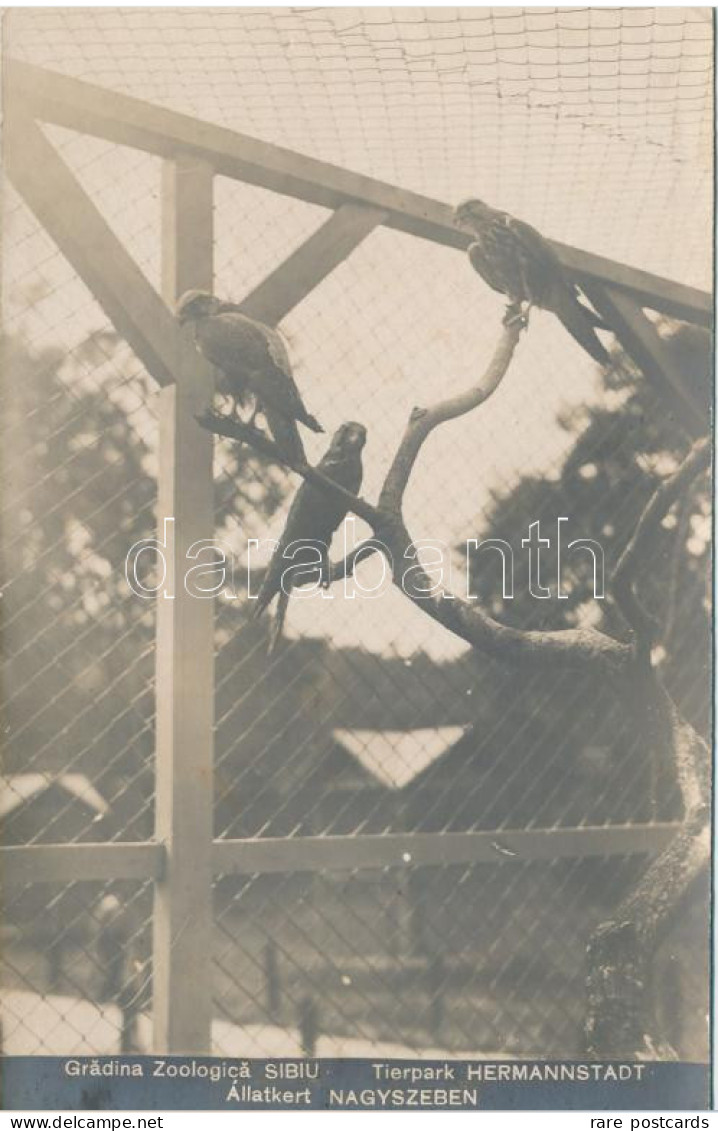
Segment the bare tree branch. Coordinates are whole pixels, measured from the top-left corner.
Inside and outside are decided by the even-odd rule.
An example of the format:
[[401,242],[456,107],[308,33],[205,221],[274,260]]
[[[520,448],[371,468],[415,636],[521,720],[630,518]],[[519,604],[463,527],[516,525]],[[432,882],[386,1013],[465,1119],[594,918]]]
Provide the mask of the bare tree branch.
[[360,543],[350,551],[342,561],[330,564],[330,584],[353,575],[354,571],[360,560],[365,560],[374,554],[382,552],[382,544],[375,538],[369,538]]
[[497,388],[508,370],[525,323],[522,317],[507,318],[501,338],[489,365],[478,383],[462,393],[437,403],[429,408],[414,408],[405,432],[385,480],[379,499],[379,509],[397,514],[401,513],[403,498],[410,476],[422,446],[433,430],[443,423],[467,414],[487,400]]
[[501,624],[483,611],[477,602],[461,598],[444,589],[437,591],[437,586],[420,564],[413,541],[401,517],[383,512],[378,535],[391,564],[394,583],[418,609],[477,650],[505,662],[577,666],[590,665],[601,668],[605,674],[617,674],[631,658],[632,650],[629,646],[593,629],[570,629],[551,631],[535,631],[519,629]]
[[[506,319],[498,346],[481,380],[467,391],[425,409],[414,409],[382,488],[378,507],[353,494],[309,465],[291,465],[276,444],[261,431],[242,421],[212,413],[196,418],[203,428],[248,444],[268,458],[295,471],[306,480],[341,498],[348,508],[370,525],[376,537],[358,545],[344,560],[331,566],[330,582],[351,576],[359,561],[375,552],[384,552],[391,562],[393,582],[421,611],[479,651],[510,663],[547,663],[561,665],[592,665],[614,676],[636,657],[636,649],[592,628],[532,631],[506,626],[490,617],[476,604],[443,590],[439,594],[416,558],[413,542],[401,515],[404,493],[424,441],[441,424],[471,412],[490,397],[506,374],[525,324],[519,317]],[[614,598],[642,643],[652,638],[653,624],[633,594],[633,577],[639,562],[645,555],[656,526],[686,484],[707,465],[710,454],[707,440],[698,441],[678,471],[658,487],[640,518],[634,534],[619,561],[612,580]]]
[[647,564],[655,535],[664,516],[692,480],[709,466],[711,453],[707,436],[696,442],[687,456],[673,475],[664,480],[656,489],[642,512],[632,536],[620,557],[611,580],[611,590],[614,601],[628,623],[635,633],[637,645],[642,652],[649,650],[658,633],[658,624],[644,608],[635,593],[636,574],[639,568]]
[[596,1057],[635,1057],[657,1047],[662,1055],[672,1055],[660,1037],[654,1042],[648,1029],[655,1023],[655,1011],[652,960],[659,945],[674,922],[694,886],[703,879],[708,891],[711,850],[710,823],[710,752],[705,742],[682,717],[650,671],[640,687],[631,688],[646,707],[650,743],[666,745],[672,752],[684,808],[682,827],[666,849],[655,859],[611,915],[594,932],[588,944],[588,1009],[585,1027],[586,1053]]
[[195,417],[199,425],[210,432],[244,442],[268,459],[290,470],[294,471],[307,481],[336,496],[346,503],[349,509],[373,526],[379,522],[381,517],[378,509],[308,464],[294,464],[289,461],[278,446],[264,433],[248,423],[213,412],[207,412]]

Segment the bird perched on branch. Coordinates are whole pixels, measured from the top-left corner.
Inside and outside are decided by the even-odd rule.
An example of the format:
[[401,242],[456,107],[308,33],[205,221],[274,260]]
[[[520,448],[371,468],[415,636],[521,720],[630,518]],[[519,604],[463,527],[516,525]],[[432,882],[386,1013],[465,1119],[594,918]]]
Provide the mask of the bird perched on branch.
[[182,296],[177,305],[177,316],[180,324],[192,323],[196,346],[201,354],[222,372],[219,391],[227,394],[233,399],[233,410],[238,416],[238,406],[244,405],[248,396],[254,396],[255,406],[251,423],[259,409],[263,412],[272,435],[288,461],[294,466],[306,464],[306,457],[297,426],[298,421],[317,433],[324,429],[305,407],[293,376],[291,362],[283,339],[276,330],[244,315],[238,305],[224,301],[204,291],[192,290]]
[[[337,496],[315,484],[302,481],[289,510],[284,529],[271,559],[257,598],[254,616],[258,618],[278,593],[278,601],[269,650],[273,652],[281,636],[291,590],[295,587],[321,581],[324,586],[329,584],[328,550],[333,536],[347,514],[348,506]],[[337,429],[325,454],[317,465],[317,470],[353,494],[358,494],[362,481],[361,453],[366,441],[366,428],[359,423],[346,422]]]
[[557,254],[545,238],[533,227],[476,199],[469,199],[458,205],[454,214],[456,222],[473,232],[475,239],[468,248],[468,257],[474,269],[492,289],[507,296],[511,303],[524,307],[522,312],[525,318],[533,305],[554,313],[573,337],[593,359],[603,365],[609,363],[609,355],[594,331],[609,328],[593,311],[579,300],[577,289],[567,276]]

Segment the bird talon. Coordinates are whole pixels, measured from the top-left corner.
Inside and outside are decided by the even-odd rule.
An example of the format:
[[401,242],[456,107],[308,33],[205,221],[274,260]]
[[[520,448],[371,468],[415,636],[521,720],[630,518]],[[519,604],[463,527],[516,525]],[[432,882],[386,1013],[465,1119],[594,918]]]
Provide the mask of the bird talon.
[[512,303],[507,306],[503,323],[507,328],[517,323],[523,330],[528,324],[528,314],[524,310],[521,303]]

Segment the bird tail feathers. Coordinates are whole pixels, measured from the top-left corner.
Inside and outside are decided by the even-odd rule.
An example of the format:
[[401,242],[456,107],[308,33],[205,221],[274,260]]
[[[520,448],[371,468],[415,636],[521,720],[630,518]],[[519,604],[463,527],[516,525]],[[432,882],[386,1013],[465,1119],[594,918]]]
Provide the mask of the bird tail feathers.
[[307,413],[302,422],[312,431],[318,433],[323,433],[326,431],[323,427],[313,415]]
[[265,406],[265,415],[271,432],[285,459],[293,466],[301,466],[307,464],[306,455],[295,420],[288,417],[272,408]]
[[595,328],[606,328],[604,323],[572,294],[568,291],[555,310],[561,322],[571,335],[596,362],[604,366],[610,362],[610,356],[595,332]]
[[581,303],[579,304],[589,317],[594,327],[598,329],[610,331],[610,326],[595,311]]
[[280,590],[274,620],[272,627],[268,649],[268,655],[273,655],[278,648],[282,640],[283,631],[289,600],[289,594],[285,593],[284,590]]
[[251,620],[257,620],[263,613],[267,607],[270,599],[263,599],[261,592],[257,598],[255,606],[252,611],[251,616]]
[[251,618],[255,620],[259,618],[271,602],[278,589],[275,578],[273,574],[273,568],[274,562],[272,561],[268,567],[268,571],[264,578],[257,596],[255,605],[251,614]]
[[256,605],[252,612],[252,619],[258,619],[270,604],[276,594],[279,594],[268,646],[267,654],[271,656],[280,644],[289,600],[289,594],[285,592],[281,585],[278,587],[269,583],[269,576],[263,584],[256,600]]
[[576,301],[590,321],[592,325],[598,329],[610,331],[612,329],[599,314],[590,307],[581,302],[578,294],[575,294]]

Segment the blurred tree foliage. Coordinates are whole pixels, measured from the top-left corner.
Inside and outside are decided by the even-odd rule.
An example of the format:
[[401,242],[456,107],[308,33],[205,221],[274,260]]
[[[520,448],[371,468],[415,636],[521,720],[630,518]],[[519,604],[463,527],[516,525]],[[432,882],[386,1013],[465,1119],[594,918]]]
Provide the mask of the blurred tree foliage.
[[[8,773],[35,769],[85,773],[111,805],[104,832],[90,826],[72,835],[144,837],[151,833],[154,607],[129,593],[124,576],[125,554],[134,541],[155,534],[156,391],[117,336],[102,330],[67,354],[58,349],[33,350],[21,335],[4,341],[5,405],[2,421],[3,480],[5,765]],[[568,538],[593,537],[605,548],[608,569],[615,562],[656,482],[677,464],[689,443],[656,387],[620,359],[605,380],[606,397],[563,423],[577,437],[556,476],[521,480],[512,492],[495,500],[483,536],[506,539],[515,550],[515,599],[503,601],[496,555],[484,550],[472,560],[472,590],[500,619],[522,626],[555,628],[589,620],[623,632],[609,601],[592,600],[590,558],[584,550],[563,555],[564,600],[556,599],[556,519],[565,515]],[[617,708],[614,690],[591,687],[573,673],[525,678],[480,658],[474,725],[448,774],[444,762],[428,773],[424,789],[464,796],[457,826],[637,818],[657,812],[659,768],[637,756],[642,721]],[[247,793],[255,798],[266,822],[324,763],[335,700],[347,696],[321,678],[325,661],[311,642],[295,642],[275,672],[262,663],[265,626],[247,623],[240,600],[217,607],[217,787],[223,811],[218,831],[236,830]],[[668,517],[644,582],[643,597],[664,624],[665,678],[689,719],[706,727],[710,620],[706,600],[709,496],[703,482]],[[221,533],[251,514],[263,522],[286,496],[286,478],[269,473],[250,452],[227,447],[227,472],[217,477],[217,531]],[[688,327],[666,327],[667,340],[708,411],[709,335]],[[551,600],[539,601],[528,593],[527,556],[519,542],[536,519],[555,545],[542,553],[542,582],[554,591]],[[301,750],[287,763],[287,733],[297,742],[299,719],[303,719]],[[441,715],[442,679],[437,671],[436,699],[425,725]],[[60,821],[42,835],[57,840]]]
[[[580,624],[592,624],[621,636],[627,631],[610,599],[593,599],[593,561],[586,549],[566,550],[572,539],[591,538],[604,549],[607,580],[656,484],[679,465],[691,442],[675,416],[671,395],[636,371],[627,359],[619,354],[604,376],[605,397],[561,422],[577,437],[554,477],[523,478],[512,491],[494,500],[481,537],[504,539],[514,550],[514,598],[502,599],[500,558],[496,550],[481,549],[470,558],[472,590],[501,621],[522,627],[555,629]],[[640,578],[640,597],[662,626],[659,657],[665,682],[689,720],[705,732],[709,720],[710,588],[710,488],[704,477],[693,485],[665,519],[651,559]],[[712,343],[710,333],[697,327],[664,323],[660,329],[693,398],[705,408],[706,432],[710,421]],[[551,546],[541,550],[541,585],[551,587],[551,599],[539,599],[529,594],[528,553],[521,545],[531,522],[540,521],[541,536],[551,538]],[[565,517],[561,566],[563,599],[557,598],[557,518]]]
[[[595,599],[591,555],[585,550],[565,551],[573,538],[592,538],[604,547],[607,580],[656,484],[677,467],[692,442],[674,415],[672,399],[621,355],[604,375],[605,397],[561,422],[577,436],[554,476],[524,478],[508,493],[496,498],[483,526],[482,538],[501,538],[512,547],[514,558],[514,598],[503,599],[500,555],[490,548],[474,552],[469,564],[472,592],[497,619],[521,628],[556,629],[589,623],[625,638],[626,628],[611,601]],[[477,746],[477,765],[485,767],[487,786],[492,776],[503,778],[504,818],[511,812],[530,812],[530,821],[601,822],[676,817],[679,805],[670,753],[646,741],[646,721],[639,708],[612,688],[573,671],[522,676],[492,667],[485,675],[486,707],[494,725],[484,727]],[[710,487],[703,478],[678,502],[661,526],[654,550],[640,580],[640,597],[664,628],[656,654],[662,676],[684,715],[705,734],[709,729],[710,583]],[[685,377],[686,386],[706,409],[706,430],[710,413],[711,338],[708,332],[694,327],[663,325],[661,331]],[[542,547],[540,582],[551,588],[552,598],[540,599],[528,593],[528,553],[520,543],[536,520],[552,547]],[[557,597],[557,521],[565,516],[561,569],[563,598]],[[498,750],[490,735],[500,733],[507,712],[512,718],[512,737]],[[521,770],[507,779],[508,768],[520,762]]]
[[[151,834],[153,728],[154,602],[130,594],[125,577],[125,556],[134,541],[155,535],[156,457],[155,387],[115,333],[101,329],[69,352],[56,348],[34,349],[22,333],[6,336],[2,346],[4,397],[0,442],[2,446],[3,710],[4,765],[6,774],[39,771],[85,773],[111,807],[100,827],[64,830],[62,812],[42,834],[43,839],[126,837],[141,838]],[[247,512],[270,514],[286,493],[285,476],[258,472],[259,460],[235,446],[226,450],[227,472],[218,479],[216,490],[217,527],[220,531]]]

